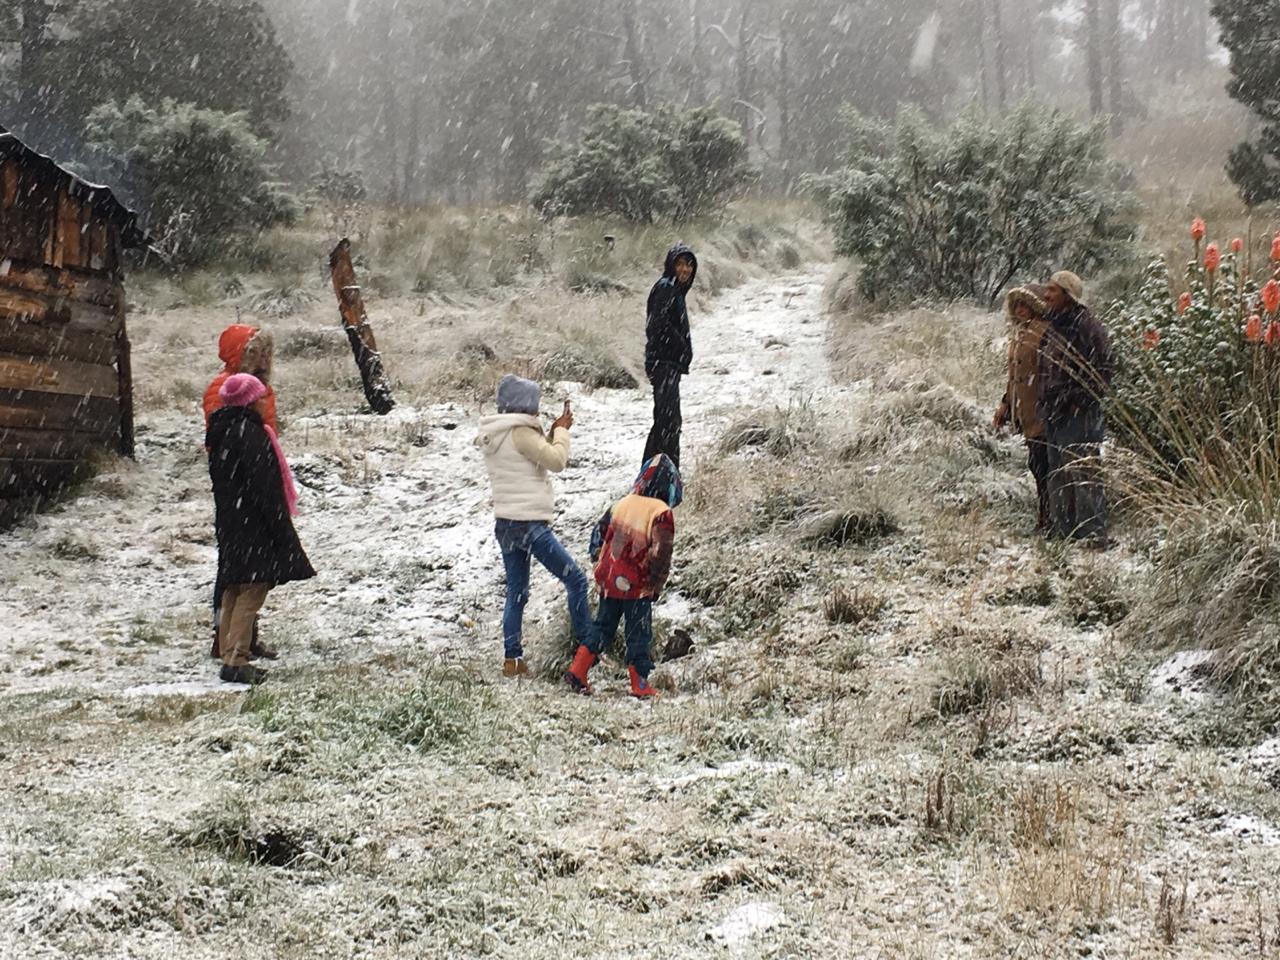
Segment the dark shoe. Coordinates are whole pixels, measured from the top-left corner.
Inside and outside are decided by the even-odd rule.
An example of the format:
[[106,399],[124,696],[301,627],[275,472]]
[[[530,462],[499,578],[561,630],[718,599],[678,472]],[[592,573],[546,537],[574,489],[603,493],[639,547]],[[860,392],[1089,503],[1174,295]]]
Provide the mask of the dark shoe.
[[223,665],[220,671],[220,677],[221,681],[229,683],[256,685],[266,680],[268,676],[268,672],[260,668],[249,665],[235,667],[228,665]]
[[564,676],[567,683],[578,693],[585,695],[589,695],[593,692],[588,680],[589,669],[598,661],[596,655],[592,653],[586,645],[579,644],[572,664]]
[[255,637],[250,646],[250,660],[260,659],[271,660],[276,660],[279,656],[278,651],[268,647],[258,641]]
[[634,666],[629,666],[628,669],[631,683],[630,690],[630,694],[634,697],[641,699],[657,698],[659,695],[657,690],[650,685],[645,677],[640,676],[637,670]]
[[1106,552],[1116,545],[1116,541],[1104,535],[1086,539],[1081,544],[1084,549],[1097,552]]

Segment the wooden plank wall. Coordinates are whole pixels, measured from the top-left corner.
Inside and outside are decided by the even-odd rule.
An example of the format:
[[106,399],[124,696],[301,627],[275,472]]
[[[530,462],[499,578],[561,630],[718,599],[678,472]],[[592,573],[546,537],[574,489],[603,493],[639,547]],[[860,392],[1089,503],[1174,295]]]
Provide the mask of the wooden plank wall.
[[72,475],[80,459],[94,447],[131,445],[131,404],[121,391],[127,390],[128,346],[124,328],[124,295],[117,273],[120,242],[117,231],[68,191],[66,178],[37,176],[14,155],[0,165],[0,498],[46,492]]

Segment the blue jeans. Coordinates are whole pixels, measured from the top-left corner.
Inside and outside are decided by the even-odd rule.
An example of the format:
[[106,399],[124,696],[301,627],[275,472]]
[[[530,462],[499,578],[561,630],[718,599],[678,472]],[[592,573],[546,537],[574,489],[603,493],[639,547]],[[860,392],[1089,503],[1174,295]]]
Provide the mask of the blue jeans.
[[598,656],[615,637],[619,623],[625,617],[625,654],[627,665],[635,667],[640,676],[647,678],[654,665],[651,654],[652,632],[652,599],[623,600],[600,596],[595,623],[595,639],[587,646]]
[[503,623],[504,646],[506,658],[523,657],[522,638],[523,613],[529,597],[529,581],[531,558],[535,559],[562,582],[567,590],[569,611],[573,632],[580,643],[588,643],[595,633],[590,618],[588,580],[557,538],[548,523],[537,521],[516,521],[497,519],[494,533],[502,553],[506,574],[507,587]]

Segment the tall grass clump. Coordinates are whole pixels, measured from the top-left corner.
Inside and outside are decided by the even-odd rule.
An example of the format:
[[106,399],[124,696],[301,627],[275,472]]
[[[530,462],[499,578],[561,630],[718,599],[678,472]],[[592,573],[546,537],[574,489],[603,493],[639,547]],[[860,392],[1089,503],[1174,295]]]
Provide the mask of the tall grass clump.
[[1142,597],[1143,616],[1130,618],[1131,630],[1141,629],[1158,644],[1212,648],[1216,677],[1254,707],[1253,714],[1269,726],[1280,721],[1280,469],[1280,440],[1275,431],[1280,408],[1280,233],[1267,263],[1252,264],[1244,240],[1204,245],[1205,226],[1198,218],[1192,228],[1195,250],[1179,292],[1161,263],[1153,264],[1136,300],[1112,308],[1110,322],[1119,364],[1109,417],[1121,448],[1112,473],[1122,503],[1156,533],[1152,571]]

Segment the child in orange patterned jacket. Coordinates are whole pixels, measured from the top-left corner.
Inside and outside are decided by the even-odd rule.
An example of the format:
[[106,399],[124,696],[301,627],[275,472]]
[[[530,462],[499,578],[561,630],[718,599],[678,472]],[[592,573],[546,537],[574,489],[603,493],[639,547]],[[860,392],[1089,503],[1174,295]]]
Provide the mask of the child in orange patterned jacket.
[[657,696],[647,679],[653,666],[650,650],[652,639],[652,607],[666,583],[671,568],[675,528],[673,512],[684,496],[678,468],[666,454],[657,454],[646,462],[630,493],[604,514],[593,532],[591,550],[600,597],[596,616],[594,637],[579,647],[565,680],[577,691],[588,695],[591,691],[587,675],[603,650],[614,638],[620,621],[625,620],[626,659],[633,697],[642,698]]

